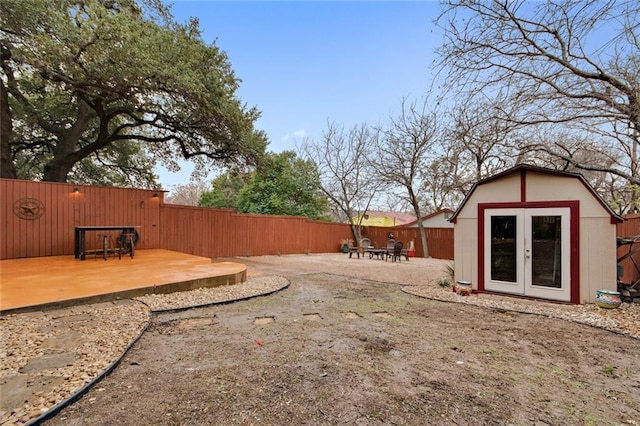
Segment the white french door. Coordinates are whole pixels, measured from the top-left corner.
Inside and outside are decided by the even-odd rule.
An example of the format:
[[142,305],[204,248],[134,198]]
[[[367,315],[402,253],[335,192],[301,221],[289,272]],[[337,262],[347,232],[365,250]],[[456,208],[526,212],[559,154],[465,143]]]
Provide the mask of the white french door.
[[485,209],[484,226],[484,252],[485,290],[549,299],[565,301],[570,301],[570,208],[513,208],[509,209]]

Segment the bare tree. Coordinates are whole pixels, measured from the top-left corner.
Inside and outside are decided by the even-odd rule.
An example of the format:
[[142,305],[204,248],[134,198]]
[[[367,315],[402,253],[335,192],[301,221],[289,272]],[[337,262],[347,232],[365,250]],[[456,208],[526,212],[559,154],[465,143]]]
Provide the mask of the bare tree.
[[[401,111],[399,117],[391,118],[389,127],[385,129],[379,129],[379,147],[377,151],[378,159],[374,165],[379,175],[384,177],[389,185],[399,188],[401,192],[400,196],[410,204],[414,213],[418,219],[422,218],[426,202],[421,190],[425,181],[425,174],[435,155],[433,151],[437,141],[438,133],[436,113],[427,111],[427,100],[419,108],[415,102],[410,103],[403,99]],[[422,245],[425,257],[430,257],[424,227],[422,221],[418,220]]]
[[203,192],[210,190],[210,183],[198,180],[194,180],[189,183],[184,185],[173,185],[171,188],[170,195],[165,198],[165,203],[170,204],[175,204],[193,206],[198,206],[200,198]]
[[379,205],[379,208],[372,208],[380,211],[391,211],[396,212],[409,213],[413,211],[413,207],[408,203],[406,197],[397,194],[391,191],[381,191],[382,199],[377,199],[377,205]]
[[320,174],[321,188],[328,198],[334,211],[345,218],[350,223],[355,240],[359,241],[361,237],[361,225],[364,214],[369,208],[378,191],[377,176],[373,171],[370,160],[374,147],[372,130],[365,124],[355,126],[349,131],[333,123],[328,123],[327,127],[319,141],[305,140],[299,149],[301,157],[305,157],[314,161]]
[[423,213],[438,211],[445,207],[453,207],[457,205],[461,202],[464,195],[456,179],[457,162],[444,155],[433,160],[422,173],[424,177],[420,190],[420,193],[423,204]]
[[455,170],[455,183],[461,192],[466,193],[471,187],[473,183],[514,165],[518,156],[518,150],[514,148],[510,137],[513,131],[513,126],[499,117],[501,111],[506,110],[499,98],[493,100],[482,95],[471,96],[458,103],[448,112],[450,127],[445,133],[445,138],[443,150],[448,154],[446,159],[453,163],[451,168]]
[[600,152],[615,152],[609,165],[583,162],[570,155],[562,141],[536,147],[581,169],[609,173],[636,185],[640,184],[640,3],[635,0],[571,0],[536,2],[521,0],[444,0],[446,8],[437,21],[447,34],[440,50],[440,66],[447,71],[449,88],[464,88],[469,91],[504,96],[510,103],[511,109],[502,111],[501,119],[518,126],[561,126],[571,131],[586,134],[600,145]]
[[[538,129],[538,132],[529,132],[526,139],[521,143],[523,147],[523,159],[529,163],[538,165],[581,174],[614,210],[621,214],[636,210],[640,205],[640,199],[635,195],[638,188],[631,184],[625,179],[610,173],[604,173],[574,166],[575,164],[594,165],[594,167],[613,167],[619,160],[614,157],[617,151],[603,151],[601,145],[594,142],[584,134],[578,134],[561,130],[545,129]],[[547,153],[552,149],[562,149],[562,157]],[[535,146],[536,149],[527,151],[529,146]]]

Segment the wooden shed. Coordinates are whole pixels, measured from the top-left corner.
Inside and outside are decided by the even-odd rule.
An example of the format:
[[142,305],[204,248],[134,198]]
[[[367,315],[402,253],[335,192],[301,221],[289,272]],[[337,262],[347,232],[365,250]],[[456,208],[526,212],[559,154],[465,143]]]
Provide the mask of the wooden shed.
[[577,303],[594,303],[597,289],[616,290],[616,224],[622,222],[623,218],[615,214],[581,175],[522,164],[476,183],[450,219],[454,224],[455,245],[454,258],[456,280],[470,281],[475,291],[505,293],[527,297]]

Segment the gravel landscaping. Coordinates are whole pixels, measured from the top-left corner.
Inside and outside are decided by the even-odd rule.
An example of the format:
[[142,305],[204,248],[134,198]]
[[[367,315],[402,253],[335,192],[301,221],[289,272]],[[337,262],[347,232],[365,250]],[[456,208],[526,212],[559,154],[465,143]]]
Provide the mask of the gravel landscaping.
[[233,259],[247,264],[250,278],[244,283],[211,289],[203,289],[166,295],[149,295],[130,301],[97,304],[52,311],[20,314],[0,317],[1,368],[0,373],[2,401],[0,408],[0,424],[23,424],[38,417],[81,390],[111,367],[147,327],[152,317],[152,311],[163,312],[199,306],[206,306],[271,294],[287,287],[291,277],[302,277],[306,274],[327,273],[345,277],[399,285],[406,294],[434,300],[477,306],[500,312],[523,312],[585,324],[640,339],[640,306],[626,303],[616,310],[605,310],[592,305],[565,305],[490,295],[459,296],[448,288],[437,285],[437,281],[446,274],[445,267],[450,262],[433,259],[412,259],[408,262],[395,263],[365,259],[351,259],[341,254],[270,256]]

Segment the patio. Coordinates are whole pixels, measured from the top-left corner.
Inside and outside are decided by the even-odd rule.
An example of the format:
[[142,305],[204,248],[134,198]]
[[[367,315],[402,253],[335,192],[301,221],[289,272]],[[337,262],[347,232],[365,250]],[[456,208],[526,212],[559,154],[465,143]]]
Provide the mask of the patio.
[[88,257],[86,261],[75,259],[73,255],[17,259],[0,261],[0,280],[2,287],[0,294],[0,313],[4,314],[65,307],[83,304],[110,301],[135,297],[150,293],[159,294],[237,283],[246,280],[246,266],[240,263],[226,261],[213,263],[211,259],[167,250],[154,249],[136,251],[135,258],[125,257],[121,259],[111,257],[106,261],[99,257]]

